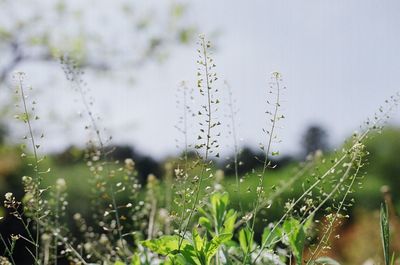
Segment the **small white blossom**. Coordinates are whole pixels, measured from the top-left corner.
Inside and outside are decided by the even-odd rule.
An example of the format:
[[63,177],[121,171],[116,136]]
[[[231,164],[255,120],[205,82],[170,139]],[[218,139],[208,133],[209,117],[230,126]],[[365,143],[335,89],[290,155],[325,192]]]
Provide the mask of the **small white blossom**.
[[11,201],[13,197],[13,194],[11,192],[7,192],[5,195],[5,199],[8,201]]

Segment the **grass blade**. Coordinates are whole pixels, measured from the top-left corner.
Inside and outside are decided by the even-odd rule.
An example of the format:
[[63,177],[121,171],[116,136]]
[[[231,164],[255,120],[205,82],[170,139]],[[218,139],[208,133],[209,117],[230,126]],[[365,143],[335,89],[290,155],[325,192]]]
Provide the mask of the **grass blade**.
[[383,204],[381,204],[380,219],[381,233],[383,250],[384,254],[385,265],[390,265],[390,256],[389,252],[390,238],[389,224],[388,215],[388,207],[386,203],[386,202]]

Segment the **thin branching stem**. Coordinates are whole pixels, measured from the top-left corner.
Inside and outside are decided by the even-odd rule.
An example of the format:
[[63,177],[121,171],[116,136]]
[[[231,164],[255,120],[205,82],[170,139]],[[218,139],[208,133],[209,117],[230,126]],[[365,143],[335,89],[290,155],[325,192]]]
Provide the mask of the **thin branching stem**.
[[[322,207],[329,199],[333,197],[342,185],[344,185],[344,181],[346,180],[349,175],[350,171],[353,167],[353,163],[355,160],[355,158],[353,158],[347,167],[345,172],[341,178],[338,182],[334,187],[330,193],[326,195],[323,201],[319,203],[319,204],[312,212],[308,214],[308,217],[303,220],[300,224],[302,225],[318,211],[322,208]],[[266,243],[279,224],[282,222],[300,201],[301,200],[297,200],[296,202],[292,204],[290,208],[287,211],[272,229],[266,239],[262,244],[259,252],[253,261],[253,263],[257,263],[256,262],[261,255],[263,251],[264,250],[274,244],[275,244],[281,240],[281,239],[275,240],[277,241],[269,242],[267,245]],[[301,197],[303,197],[309,193],[305,191]]]
[[[265,201],[261,203],[259,208],[258,209],[259,211],[264,207],[268,206],[274,202],[276,198],[277,198],[282,194],[288,189],[293,186],[293,185],[296,181],[300,179],[315,165],[315,161],[309,161],[308,163],[299,170],[298,170],[294,176],[290,178],[290,180],[284,183],[281,187],[277,189],[267,197]],[[235,228],[239,227],[247,221],[244,219],[242,219],[235,224]]]
[[[281,90],[279,81],[280,75],[279,73],[275,72],[273,75],[275,83],[276,89],[276,97],[274,105],[274,109],[273,116],[271,120],[271,129],[268,133],[267,147],[265,149],[265,157],[262,172],[260,177],[260,181],[257,192],[256,204],[255,204],[252,218],[253,218],[251,226],[251,231],[254,231],[255,224],[257,215],[260,209],[259,209],[262,198],[264,188],[265,174],[267,169],[270,165],[270,155],[272,144],[272,140],[273,140],[278,119],[278,115],[280,104],[280,96]],[[245,255],[245,262],[249,256]]]
[[208,66],[208,62],[207,47],[204,38],[201,38],[202,44],[202,48],[204,59],[204,66],[206,82],[207,100],[208,109],[207,110],[207,131],[205,149],[204,161],[202,165],[201,171],[197,185],[195,189],[195,196],[192,207],[191,207],[186,225],[185,225],[181,239],[179,243],[179,250],[186,234],[192,218],[196,209],[199,200],[202,182],[203,182],[205,171],[206,173],[207,164],[209,164],[208,160],[209,156],[211,135],[212,119],[212,114],[213,114],[211,106],[211,86],[209,78]]
[[279,74],[275,73],[274,77],[275,77],[277,91],[276,92],[276,97],[273,116],[272,120],[271,129],[269,132],[267,147],[265,151],[265,157],[263,165],[262,173],[260,177],[260,186],[259,184],[260,191],[256,193],[258,194],[256,204],[254,208],[253,215],[252,229],[254,229],[257,214],[259,210],[260,202],[262,194],[264,187],[265,174],[270,162],[269,156],[270,154],[272,144],[272,140],[274,136],[277,121],[278,113],[280,105],[280,93]]
[[[81,97],[82,102],[87,113],[96,135],[100,146],[100,153],[103,158],[105,162],[105,166],[108,177],[110,174],[108,159],[101,133],[97,125],[97,123],[93,113],[88,102],[87,101],[86,97],[79,80],[75,80],[76,86]],[[110,191],[111,201],[115,218],[118,236],[122,247],[123,253],[125,253],[125,245],[121,230],[122,230],[118,208],[115,196],[114,188],[112,184],[113,183],[109,183],[109,187]]]
[[[226,82],[226,86],[228,89],[228,98],[229,114],[231,125],[232,139],[234,151],[234,162],[233,160],[234,166],[234,170],[236,185],[236,190],[240,196],[241,192],[240,185],[239,168],[238,170],[239,164],[239,149],[237,137],[236,127],[235,112],[233,98],[231,88]],[[243,213],[243,209],[241,200],[239,200],[239,204],[240,214]]]
[[[342,163],[354,150],[354,149],[358,148],[360,143],[365,139],[375,125],[370,127],[362,134],[355,140],[355,144],[350,147],[341,158],[337,160],[335,164],[326,171],[322,176],[318,178],[318,180],[305,191],[303,193],[289,208],[276,224],[273,227],[266,239],[262,244],[259,253],[254,260],[253,263],[260,257],[262,251],[266,248],[271,245],[271,243],[267,244],[269,238],[277,228],[280,223],[286,219],[289,214],[299,202],[301,202],[304,197],[324,180],[330,173],[332,169],[334,169]],[[375,121],[374,124],[378,124],[386,115],[385,115]],[[392,109],[390,108],[388,112]],[[351,161],[354,162],[354,160]]]
[[188,158],[188,148],[189,150],[188,141],[188,136],[187,132],[188,128],[187,114],[188,110],[187,97],[187,90],[186,86],[182,85],[183,95],[183,123],[184,145],[184,155],[183,153],[184,165],[183,173],[185,179],[183,185],[183,196],[182,194],[183,200],[181,210],[181,215],[178,228],[178,235],[180,235],[182,231],[182,227],[185,217],[184,219],[186,208],[187,193],[186,186],[186,179],[188,175],[188,165],[189,167]]
[[[315,257],[319,254],[322,249],[322,248],[325,243],[330,237],[331,233],[332,233],[334,224],[338,218],[340,211],[343,207],[348,195],[351,191],[354,185],[355,180],[362,165],[361,164],[361,157],[359,157],[357,163],[356,171],[353,175],[351,179],[351,183],[348,185],[347,190],[346,190],[338,208],[332,219],[329,223],[328,227],[323,235],[322,239],[319,242],[316,249],[312,252],[312,256],[308,259],[307,265],[310,264],[311,261],[315,259]],[[352,162],[355,162],[356,158],[354,158]],[[349,172],[350,168],[350,166],[348,170]]]
[[21,94],[21,100],[23,105],[24,111],[24,116],[25,114],[24,120],[27,123],[30,136],[30,140],[32,147],[34,155],[34,170],[36,185],[37,185],[35,195],[36,196],[35,200],[37,208],[35,212],[36,231],[35,246],[35,263],[39,264],[39,238],[40,234],[39,227],[39,219],[40,211],[39,213],[40,202],[39,204],[40,198],[40,194],[38,190],[40,186],[41,181],[38,166],[39,168],[39,161],[37,151],[37,145],[35,141],[33,130],[31,123],[27,105],[26,100],[22,78],[22,73],[18,74],[18,78]]
[[0,232],[0,239],[2,242],[4,246],[5,250],[5,251],[8,255],[11,260],[11,262],[13,265],[17,265],[16,264],[13,257],[13,253],[10,249],[8,245],[1,234]]

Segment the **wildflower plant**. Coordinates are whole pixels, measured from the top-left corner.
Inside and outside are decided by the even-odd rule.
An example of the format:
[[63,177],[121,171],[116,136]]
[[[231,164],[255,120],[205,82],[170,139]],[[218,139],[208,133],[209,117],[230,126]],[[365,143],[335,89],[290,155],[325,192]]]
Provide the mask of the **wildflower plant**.
[[262,171],[259,175],[259,184],[256,189],[257,195],[253,213],[252,230],[255,224],[257,215],[259,211],[259,208],[263,201],[265,201],[265,195],[264,184],[266,176],[267,169],[274,168],[271,160],[271,156],[275,156],[279,155],[279,152],[273,150],[274,146],[272,145],[280,142],[277,132],[278,126],[278,122],[284,119],[284,115],[280,113],[281,103],[281,98],[282,90],[287,88],[281,86],[282,78],[281,73],[275,72],[271,75],[270,89],[268,94],[274,96],[274,101],[267,100],[267,104],[271,109],[266,110],[267,118],[267,123],[271,125],[268,129],[264,128],[263,131],[266,136],[266,144],[260,143],[260,149],[264,152],[265,156],[262,167]]
[[173,211],[170,213],[177,222],[178,230],[179,235],[183,227],[183,223],[188,214],[186,210],[189,202],[190,204],[192,193],[189,184],[190,171],[195,167],[199,160],[191,161],[189,157],[189,153],[192,146],[189,139],[189,135],[191,127],[189,123],[189,117],[194,115],[191,102],[193,101],[193,93],[192,89],[189,89],[186,82],[182,82],[178,90],[179,95],[177,95],[177,107],[180,114],[178,123],[175,127],[184,140],[180,143],[178,139],[176,141],[177,147],[183,150],[182,154],[179,158],[178,164],[174,166],[173,170],[174,170],[173,174],[175,178],[172,188],[175,196],[173,202],[174,204],[179,210],[175,212]]
[[[32,122],[39,119],[39,117],[35,115],[35,109],[36,101],[29,99],[29,95],[26,94],[26,88],[24,82],[25,77],[23,73],[17,73],[15,77],[17,83],[16,94],[20,96],[20,104],[17,105],[22,107],[22,113],[17,115],[15,117],[27,125],[28,133],[29,134],[23,137],[27,140],[31,147],[33,152],[33,156],[26,155],[26,151],[22,152],[21,157],[25,158],[29,161],[27,163],[32,169],[33,173],[33,177],[28,176],[24,176],[22,180],[23,180],[25,195],[23,209],[19,209],[21,204],[21,203],[15,201],[15,199],[12,195],[6,196],[5,207],[13,210],[13,215],[21,221],[26,229],[29,238],[28,242],[34,246],[33,256],[36,264],[40,263],[40,255],[39,251],[40,245],[40,223],[46,218],[49,213],[45,210],[42,195],[44,191],[41,186],[42,178],[43,175],[49,171],[42,172],[40,166],[43,159],[40,158],[38,152],[40,145],[37,141]],[[35,235],[32,234],[29,226],[32,221],[35,227]],[[24,216],[28,217],[27,221],[24,221]],[[25,148],[26,144],[20,147]],[[43,134],[41,134],[41,138],[43,138]]]
[[[31,255],[34,264],[57,264],[60,252],[58,246],[62,245],[64,249],[68,249],[72,252],[76,251],[71,247],[66,239],[63,235],[67,232],[61,230],[59,223],[60,214],[58,210],[65,211],[66,202],[64,193],[65,189],[65,183],[58,182],[56,186],[57,195],[51,193],[46,196],[46,192],[51,188],[42,186],[42,178],[50,173],[50,167],[44,170],[42,165],[45,157],[40,157],[39,152],[41,145],[38,139],[42,140],[44,136],[43,132],[39,132],[34,128],[34,122],[40,119],[36,114],[36,101],[31,99],[26,85],[25,84],[25,74],[20,72],[15,74],[16,86],[15,94],[19,96],[21,102],[16,104],[16,107],[21,107],[22,112],[14,116],[25,124],[28,134],[22,138],[28,142],[21,145],[22,150],[21,157],[26,160],[26,164],[32,169],[32,176],[23,176],[22,181],[25,194],[21,201],[17,200],[12,193],[6,193],[4,203],[5,208],[9,210],[11,215],[19,221],[22,225],[25,233],[12,236],[10,241],[2,240],[12,264],[15,264],[13,253],[14,248],[18,240],[23,240],[27,250]],[[29,144],[31,151],[26,150]],[[37,137],[38,132],[40,136]]]
[[200,95],[205,99],[201,104],[200,110],[196,113],[199,119],[200,130],[197,138],[198,142],[195,146],[198,155],[201,160],[201,169],[199,175],[194,177],[193,180],[194,188],[192,192],[194,198],[190,203],[186,224],[182,224],[184,228],[179,228],[180,232],[182,232],[182,239],[184,238],[197,208],[199,205],[204,181],[213,177],[211,165],[212,165],[211,157],[218,158],[219,156],[218,148],[219,146],[217,138],[220,136],[220,132],[216,129],[222,124],[215,119],[215,114],[218,110],[218,106],[220,102],[218,98],[217,99],[218,88],[214,87],[214,83],[218,80],[216,73],[213,71],[216,66],[213,59],[210,54],[211,43],[204,36],[200,36],[198,44],[200,48],[197,50],[198,54],[198,58],[197,62],[198,66],[197,78],[197,85]]
[[[108,147],[113,137],[103,138],[104,130],[101,130],[98,121],[101,119],[93,113],[94,99],[90,96],[88,87],[83,78],[84,73],[76,62],[70,58],[65,56],[61,58],[61,64],[67,79],[71,84],[72,88],[77,92],[81,99],[84,111],[89,119],[89,124],[85,126],[85,129],[91,131],[95,135],[94,139],[89,140],[87,146],[87,151],[85,157],[87,166],[93,177],[92,181],[93,187],[93,218],[100,227],[100,230],[95,228],[89,228],[92,232],[88,234],[87,241],[86,248],[89,258],[93,257],[102,260],[107,260],[110,262],[121,259],[127,262],[132,253],[127,247],[127,237],[131,237],[136,235],[135,230],[142,228],[143,222],[141,214],[146,211],[142,209],[145,204],[137,199],[141,185],[138,180],[134,161],[128,158],[124,160],[124,165],[120,166],[120,161],[112,161],[112,155],[113,149]],[[127,197],[129,201],[122,199]],[[138,202],[136,206],[132,204]],[[107,252],[106,256],[102,255]],[[99,196],[102,200],[98,200]]]
[[[51,172],[44,165],[39,153],[43,136],[34,126],[36,101],[30,100],[22,73],[16,74],[17,94],[20,98],[22,113],[16,116],[26,125],[28,135],[24,137],[31,150],[24,150],[21,155],[32,170],[32,176],[23,176],[22,181],[25,194],[21,200],[11,193],[5,193],[4,205],[12,217],[22,224],[25,232],[8,238],[0,237],[5,250],[0,259],[0,264],[15,264],[14,251],[18,242],[24,241],[35,265],[57,264],[63,258],[75,264],[111,264],[115,265],[186,264],[204,265],[241,264],[294,264],[298,265],[339,264],[326,256],[332,241],[340,238],[335,229],[349,217],[348,209],[354,205],[353,193],[359,188],[365,175],[362,170],[366,162],[367,153],[364,144],[371,132],[378,130],[399,102],[400,94],[391,97],[372,119],[365,122],[365,127],[329,159],[325,158],[320,150],[311,155],[296,170],[295,174],[288,180],[270,188],[266,183],[270,171],[275,168],[274,157],[278,156],[279,130],[284,117],[281,104],[284,87],[281,73],[273,72],[267,97],[266,126],[263,130],[266,142],[259,144],[263,154],[260,171],[250,174],[246,178],[257,178],[257,184],[247,189],[256,195],[251,208],[247,210],[241,202],[236,210],[232,205],[229,190],[224,187],[223,171],[217,169],[214,160],[219,158],[219,139],[224,131],[218,118],[220,103],[214,61],[211,55],[211,43],[200,35],[198,44],[197,101],[199,109],[195,112],[194,95],[185,83],[181,86],[178,104],[181,115],[177,128],[183,139],[180,143],[183,152],[178,161],[168,162],[164,178],[150,174],[143,188],[138,180],[135,162],[130,157],[121,162],[112,159],[111,137],[104,137],[104,131],[99,124],[100,119],[93,111],[94,102],[83,79],[84,72],[70,57],[61,57],[61,63],[67,79],[80,98],[88,124],[84,127],[92,137],[88,142],[84,159],[90,175],[92,205],[90,217],[76,212],[72,218],[77,226],[80,236],[73,237],[67,224],[66,208],[68,204],[66,179],[58,178],[53,187],[43,187],[42,179]],[[234,148],[233,163],[235,179],[234,194],[242,195],[244,177],[239,175],[240,153],[235,115],[237,111],[230,87],[226,85],[230,137]],[[282,214],[276,219],[267,219],[272,204],[279,204],[278,198],[290,191],[294,185],[300,185],[302,189],[298,196],[290,196],[281,203]],[[389,264],[388,253],[388,231],[387,210],[382,209],[382,230],[386,264]],[[192,141],[190,136],[195,134],[198,138]]]

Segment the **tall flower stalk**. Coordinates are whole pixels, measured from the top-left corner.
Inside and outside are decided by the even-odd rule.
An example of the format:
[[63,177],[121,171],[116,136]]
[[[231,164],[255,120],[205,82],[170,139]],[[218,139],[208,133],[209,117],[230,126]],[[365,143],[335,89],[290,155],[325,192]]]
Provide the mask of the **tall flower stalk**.
[[212,71],[215,67],[214,61],[210,56],[210,50],[211,46],[210,42],[206,40],[204,36],[199,36],[199,43],[200,48],[198,49],[199,59],[197,62],[198,66],[197,81],[197,86],[201,95],[205,100],[197,114],[201,118],[199,123],[200,127],[200,133],[198,136],[199,143],[195,145],[196,150],[203,161],[201,165],[200,175],[194,177],[195,187],[193,191],[194,197],[193,202],[189,209],[188,217],[182,231],[179,245],[179,249],[186,234],[190,224],[198,206],[204,180],[212,177],[211,168],[212,161],[209,159],[212,157],[220,157],[217,148],[219,147],[218,142],[215,138],[220,134],[213,131],[221,124],[215,120],[214,113],[218,109],[217,106],[220,102],[218,98],[216,98],[217,89],[213,87],[213,83],[218,79],[216,74]]
[[[105,165],[106,176],[111,177],[115,175],[114,171],[110,169],[109,165],[110,163],[108,155],[109,155],[109,151],[107,150],[99,127],[92,109],[92,103],[88,99],[86,93],[84,89],[85,84],[82,77],[84,72],[79,68],[77,64],[67,57],[61,57],[61,63],[63,66],[66,77],[71,83],[73,87],[79,94],[84,108],[89,118],[91,126],[95,134],[97,139],[97,143],[99,146],[99,150],[96,151],[94,156],[92,160],[95,162],[98,161],[103,161]],[[107,216],[111,213],[113,213],[116,224],[116,228],[119,240],[121,244],[122,250],[125,256],[126,250],[125,241],[123,237],[122,226],[120,219],[119,208],[121,208],[117,205],[116,196],[116,190],[113,183],[109,182],[108,187],[109,192],[108,193],[111,198],[111,211],[106,211],[103,216]],[[85,127],[89,129],[89,126]],[[111,140],[111,136],[109,139]]]
[[276,135],[277,123],[285,117],[280,114],[280,105],[282,89],[281,84],[282,78],[280,73],[274,72],[271,77],[272,81],[269,93],[270,94],[275,96],[274,102],[272,104],[268,99],[267,102],[268,105],[272,106],[272,110],[267,110],[266,113],[268,116],[268,124],[270,124],[270,129],[263,129],[263,130],[267,137],[266,145],[264,144],[260,144],[261,149],[264,151],[264,155],[265,157],[263,163],[262,171],[259,175],[259,183],[256,191],[257,195],[252,218],[253,218],[251,227],[254,232],[254,225],[255,227],[256,218],[265,195],[264,186],[266,175],[267,169],[271,167],[271,161],[270,157],[275,156],[280,153],[272,150],[272,146],[273,142],[277,140],[277,133]]
[[[28,107],[27,99],[29,99],[25,93],[25,88],[23,82],[24,77],[24,73],[17,73],[16,75],[21,102],[23,110],[23,114],[19,116],[23,122],[27,125],[29,136],[24,138],[29,139],[33,153],[33,163],[32,163],[34,175],[34,188],[32,189],[33,193],[33,197],[32,199],[34,203],[32,204],[33,208],[35,224],[36,228],[35,243],[35,247],[34,256],[35,264],[40,264],[39,250],[40,240],[41,198],[40,185],[41,187],[41,173],[39,170],[39,166],[40,160],[38,154],[38,148],[41,146],[36,142],[35,138],[31,118],[31,113],[29,109],[35,110],[34,106],[36,103],[32,101],[32,107]],[[39,119],[37,115],[34,119]]]

